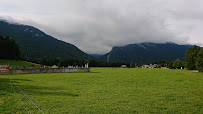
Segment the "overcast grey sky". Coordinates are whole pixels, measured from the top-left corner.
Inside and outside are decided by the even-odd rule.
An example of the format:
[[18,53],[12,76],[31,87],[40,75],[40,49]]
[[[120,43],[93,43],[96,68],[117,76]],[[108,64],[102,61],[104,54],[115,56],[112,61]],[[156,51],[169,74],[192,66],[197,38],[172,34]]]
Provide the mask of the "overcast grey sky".
[[144,42],[155,42],[159,43],[166,42],[174,42],[180,44],[195,44],[203,46],[203,0],[0,0],[0,18],[2,18],[14,22],[31,25],[36,27],[48,34],[56,38],[73,44],[85,52],[93,54],[103,54],[109,52],[113,46],[119,46],[129,44]]

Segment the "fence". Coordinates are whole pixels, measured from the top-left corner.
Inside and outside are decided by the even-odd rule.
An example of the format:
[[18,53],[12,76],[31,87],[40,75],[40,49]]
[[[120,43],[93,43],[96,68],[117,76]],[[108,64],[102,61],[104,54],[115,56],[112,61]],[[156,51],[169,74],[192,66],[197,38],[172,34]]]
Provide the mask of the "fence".
[[41,68],[37,69],[14,69],[4,70],[0,70],[0,74],[26,74],[41,73],[61,73],[76,72],[89,72],[92,70],[89,68]]

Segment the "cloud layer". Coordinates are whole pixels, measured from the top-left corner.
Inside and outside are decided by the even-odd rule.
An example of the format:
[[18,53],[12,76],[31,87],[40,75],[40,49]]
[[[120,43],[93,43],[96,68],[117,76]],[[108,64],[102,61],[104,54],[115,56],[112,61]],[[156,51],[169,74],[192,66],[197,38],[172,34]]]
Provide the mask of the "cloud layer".
[[87,53],[102,54],[107,53],[114,46],[124,45],[128,44],[144,42],[173,42],[181,44],[191,43],[192,44],[203,44],[203,11],[203,0],[180,0],[176,1],[166,0],[124,0],[65,0],[42,0],[0,0],[0,17],[11,21],[34,26],[40,29],[46,33],[53,36],[58,39],[71,43],[75,45]]

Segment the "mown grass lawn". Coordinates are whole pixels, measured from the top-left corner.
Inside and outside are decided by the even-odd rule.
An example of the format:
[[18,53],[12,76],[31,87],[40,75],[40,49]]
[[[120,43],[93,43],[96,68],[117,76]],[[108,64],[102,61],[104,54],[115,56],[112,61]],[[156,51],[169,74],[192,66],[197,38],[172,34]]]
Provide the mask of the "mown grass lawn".
[[16,94],[14,90],[11,91],[10,80],[10,77],[44,113],[203,113],[203,73],[199,73],[183,70],[155,69],[124,69],[118,68],[114,69],[110,68],[92,68],[92,73],[64,73],[42,74],[5,75],[0,75],[0,113],[26,113],[25,108],[28,112],[35,113],[40,113],[23,95],[15,86]]

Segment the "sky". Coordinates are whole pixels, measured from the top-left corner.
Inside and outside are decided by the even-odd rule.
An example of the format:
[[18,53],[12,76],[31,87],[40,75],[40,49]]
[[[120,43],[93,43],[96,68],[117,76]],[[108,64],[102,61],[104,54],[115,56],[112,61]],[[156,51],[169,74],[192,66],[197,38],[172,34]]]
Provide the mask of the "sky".
[[168,42],[173,42],[179,44],[189,44],[203,46],[203,0],[0,0],[0,18],[8,21],[12,23],[16,23],[34,26],[47,34],[64,41],[73,44],[83,51],[89,54],[104,54],[109,52],[113,46],[122,46],[130,44],[145,42],[163,43]]

